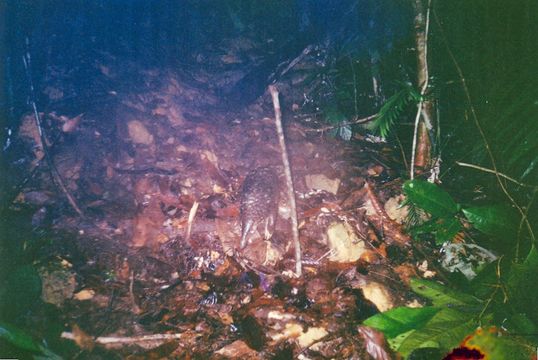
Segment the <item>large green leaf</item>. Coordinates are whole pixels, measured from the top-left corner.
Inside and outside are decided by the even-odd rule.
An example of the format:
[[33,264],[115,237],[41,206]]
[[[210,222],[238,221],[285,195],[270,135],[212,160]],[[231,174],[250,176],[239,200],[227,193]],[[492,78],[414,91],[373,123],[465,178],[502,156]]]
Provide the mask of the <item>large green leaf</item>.
[[[29,334],[17,327],[7,323],[0,322],[0,338],[19,349],[32,353],[32,359],[37,360],[63,360],[63,358],[39,342],[33,339]],[[0,348],[0,357],[2,354]]]
[[0,284],[0,313],[7,314],[10,316],[26,312],[40,298],[42,287],[41,279],[36,269],[31,265],[23,265],[15,269],[7,275],[5,282]]
[[504,205],[492,205],[490,206],[479,206],[463,208],[462,210],[465,216],[476,229],[488,235],[500,238],[505,237],[513,237],[517,232],[518,221],[515,213],[512,208]]
[[469,315],[450,308],[443,308],[433,316],[428,323],[424,326],[414,331],[403,339],[399,345],[394,349],[406,357],[414,350],[418,348],[427,347],[431,348],[434,347],[441,349],[441,352],[446,353],[458,345],[465,337],[476,329],[477,324],[476,320],[469,317]]
[[439,219],[437,228],[435,232],[436,244],[440,245],[446,242],[451,242],[454,238],[461,230],[462,226],[458,218],[454,217],[448,217],[450,218]]
[[507,294],[508,294],[511,305],[520,313],[526,313],[532,321],[538,323],[538,291],[536,285],[536,277],[538,273],[538,251],[533,247],[527,256],[523,263],[513,265],[506,283]]
[[417,308],[399,307],[373,316],[364,321],[365,325],[372,327],[384,333],[387,338],[393,338],[410,330],[413,330],[421,327],[437,313],[441,308],[427,306],[429,307]]
[[432,301],[435,306],[448,306],[459,307],[467,312],[479,311],[480,300],[468,294],[452,290],[445,286],[432,281],[416,278],[410,280],[410,285],[413,291],[422,296]]
[[435,217],[448,217],[455,214],[459,209],[458,205],[447,192],[436,185],[423,180],[415,179],[404,182],[403,189],[409,200]]
[[16,327],[12,325],[5,323],[0,323],[0,337],[11,344],[16,347],[27,351],[39,353],[42,348],[40,344],[36,342],[33,338],[23,331]]
[[509,316],[505,316],[503,319],[503,329],[506,329],[509,333],[520,334],[538,334],[538,327],[536,323],[529,318],[527,314],[521,313],[510,313]]

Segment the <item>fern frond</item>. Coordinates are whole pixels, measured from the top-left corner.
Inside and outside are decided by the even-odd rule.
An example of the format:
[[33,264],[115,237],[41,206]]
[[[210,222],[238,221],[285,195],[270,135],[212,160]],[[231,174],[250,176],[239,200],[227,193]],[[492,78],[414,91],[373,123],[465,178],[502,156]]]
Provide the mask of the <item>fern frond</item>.
[[417,206],[412,202],[407,199],[402,202],[401,206],[408,206],[408,213],[404,221],[404,225],[406,229],[410,229],[423,224],[427,218],[425,211]]
[[401,90],[389,98],[381,108],[376,119],[368,129],[375,131],[384,139],[387,137],[395,122],[406,108],[409,103],[419,103],[422,97],[419,92],[410,85],[405,84]]

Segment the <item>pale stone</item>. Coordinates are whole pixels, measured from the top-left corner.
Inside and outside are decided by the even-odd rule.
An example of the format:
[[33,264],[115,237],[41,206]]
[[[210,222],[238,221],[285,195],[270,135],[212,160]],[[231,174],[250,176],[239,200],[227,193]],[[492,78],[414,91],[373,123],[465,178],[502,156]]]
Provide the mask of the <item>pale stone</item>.
[[151,145],[154,140],[153,136],[148,130],[143,123],[137,120],[133,120],[128,123],[128,130],[130,139],[136,144]]
[[331,255],[329,256],[329,260],[337,262],[352,262],[357,261],[366,250],[364,241],[358,238],[353,229],[348,223],[334,223],[327,229],[328,241],[328,245],[331,251]]
[[322,174],[314,174],[305,176],[305,181],[308,188],[313,189],[323,190],[336,195],[338,191],[340,183],[340,179],[331,179]]

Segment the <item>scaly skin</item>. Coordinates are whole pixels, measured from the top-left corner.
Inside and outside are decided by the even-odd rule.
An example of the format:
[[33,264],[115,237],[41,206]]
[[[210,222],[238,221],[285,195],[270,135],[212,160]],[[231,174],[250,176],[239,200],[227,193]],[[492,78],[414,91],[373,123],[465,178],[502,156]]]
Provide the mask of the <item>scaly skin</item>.
[[258,226],[262,223],[264,227],[262,236],[266,240],[270,239],[274,231],[275,223],[278,210],[278,199],[279,195],[278,176],[274,169],[263,167],[254,170],[249,173],[245,179],[241,191],[241,203],[240,207],[241,213],[242,234],[239,248],[244,249],[247,245],[253,241],[252,237],[258,230]]

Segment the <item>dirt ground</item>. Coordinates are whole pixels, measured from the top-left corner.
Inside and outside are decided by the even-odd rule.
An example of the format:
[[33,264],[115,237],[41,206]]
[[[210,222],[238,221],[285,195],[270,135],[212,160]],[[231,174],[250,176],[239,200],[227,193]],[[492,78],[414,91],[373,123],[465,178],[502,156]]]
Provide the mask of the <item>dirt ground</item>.
[[[43,94],[51,99],[48,109],[38,109],[45,138],[41,138],[34,113],[22,116],[18,135],[25,152],[24,179],[10,210],[31,214],[32,231],[38,238],[29,245],[42,278],[42,303],[55,305],[51,315],[42,304],[33,313],[43,323],[34,330],[42,336],[48,319],[56,318],[63,356],[80,359],[149,358],[220,359],[354,358],[391,357],[380,335],[360,323],[374,313],[418,301],[405,288],[410,276],[420,273],[408,238],[401,225],[406,209],[401,207],[400,150],[355,131],[350,141],[339,140],[304,99],[316,84],[300,82],[305,72],[316,73],[315,59],[305,58],[286,80],[279,83],[287,147],[293,176],[303,265],[303,276],[296,277],[290,204],[286,194],[283,166],[270,95],[266,92],[248,106],[216,91],[233,76],[233,72],[182,72],[146,67],[102,54],[86,64],[92,80],[86,88],[96,92],[85,104],[70,103],[68,83],[76,81],[62,68],[51,69]],[[254,169],[268,166],[276,169],[280,195],[275,230],[270,240],[257,233],[253,242],[241,250],[240,194],[245,177]]]

